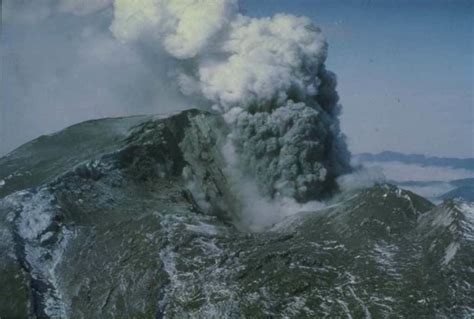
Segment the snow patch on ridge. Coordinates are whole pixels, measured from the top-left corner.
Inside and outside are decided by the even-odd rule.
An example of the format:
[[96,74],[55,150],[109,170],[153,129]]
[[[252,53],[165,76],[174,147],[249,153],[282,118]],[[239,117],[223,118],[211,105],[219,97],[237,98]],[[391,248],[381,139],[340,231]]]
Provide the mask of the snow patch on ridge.
[[442,265],[447,265],[452,261],[455,256],[457,252],[460,247],[460,244],[457,242],[452,242],[454,243],[450,243],[448,247],[446,248],[444,257],[443,258]]
[[396,267],[395,258],[398,252],[399,248],[395,245],[387,243],[383,241],[382,242],[374,244],[373,251],[373,255],[376,262],[382,270],[387,272],[389,274],[394,277],[401,277],[401,276]]
[[41,298],[41,302],[45,315],[52,317],[65,317],[67,312],[65,302],[61,293],[61,284],[56,274],[57,267],[60,265],[63,255],[68,243],[73,236],[72,232],[62,225],[59,217],[59,209],[54,203],[55,199],[47,189],[43,188],[35,191],[23,191],[17,192],[8,196],[4,199],[6,204],[11,206],[14,213],[9,216],[9,220],[15,224],[15,228],[21,242],[24,255],[25,262],[33,279],[33,285],[41,285],[43,292],[36,298]]
[[[165,247],[160,250],[159,255],[163,265],[163,270],[168,274],[169,282],[162,289],[162,297],[159,303],[159,314],[172,316],[176,313],[187,313],[193,317],[217,318],[236,309],[238,303],[237,288],[225,281],[229,274],[230,268],[218,260],[227,260],[226,252],[218,243],[217,238],[221,233],[218,228],[204,220],[199,220],[202,218],[206,219],[209,217],[199,216],[182,216],[163,214],[159,214],[163,231],[166,233],[167,242]],[[197,312],[193,312],[185,306],[197,302],[202,303]],[[179,254],[175,252],[179,249],[187,250],[187,254]],[[189,241],[183,238],[188,238],[189,232],[193,233]],[[186,240],[184,247],[179,241]],[[237,270],[235,264],[232,270]]]
[[461,202],[457,204],[457,208],[462,212],[464,217],[461,221],[461,227],[463,228],[463,232],[464,238],[468,241],[472,243],[474,242],[474,203],[462,202]]

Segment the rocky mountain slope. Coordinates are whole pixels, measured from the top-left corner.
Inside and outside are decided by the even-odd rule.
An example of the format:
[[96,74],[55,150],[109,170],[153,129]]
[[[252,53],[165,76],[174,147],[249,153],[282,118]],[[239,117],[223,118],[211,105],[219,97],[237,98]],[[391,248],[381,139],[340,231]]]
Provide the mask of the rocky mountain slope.
[[225,163],[221,151],[227,133],[225,124],[218,115],[192,110],[164,118],[148,116],[92,121],[74,126],[54,135],[42,137],[21,147],[0,161],[0,317],[143,318],[298,318],[343,317],[365,318],[440,317],[468,318],[473,315],[474,205],[459,201],[447,201],[437,207],[419,196],[390,185],[378,185],[371,188],[336,196],[321,210],[299,212],[258,233],[246,232],[239,227],[239,208],[224,171]]

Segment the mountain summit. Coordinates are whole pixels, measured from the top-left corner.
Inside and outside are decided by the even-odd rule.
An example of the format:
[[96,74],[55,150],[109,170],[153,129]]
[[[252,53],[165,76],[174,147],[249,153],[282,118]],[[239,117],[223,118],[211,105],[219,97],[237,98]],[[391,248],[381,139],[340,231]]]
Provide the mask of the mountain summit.
[[243,221],[245,207],[228,177],[225,157],[221,151],[226,142],[227,126],[220,116],[194,109],[166,117],[142,116],[91,121],[76,125],[51,136],[44,136],[25,145],[0,160],[0,293],[0,313],[2,317],[79,317],[235,318],[288,317],[296,318],[335,317],[468,317],[472,312],[474,206],[460,201],[448,201],[437,207],[413,193],[385,184],[336,196],[322,208],[307,208],[276,220],[257,232],[251,232]]

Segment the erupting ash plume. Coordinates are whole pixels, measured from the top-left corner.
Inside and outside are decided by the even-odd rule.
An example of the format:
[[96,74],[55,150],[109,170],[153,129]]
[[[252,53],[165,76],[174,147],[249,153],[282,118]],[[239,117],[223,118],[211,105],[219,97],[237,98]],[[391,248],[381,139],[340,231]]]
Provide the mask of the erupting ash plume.
[[350,171],[349,153],[339,126],[338,117],[340,112],[335,75],[326,69],[324,65],[327,53],[327,44],[319,29],[313,25],[309,19],[281,14],[268,18],[259,19],[247,17],[239,12],[238,2],[234,0],[116,0],[114,4],[114,20],[110,29],[118,39],[128,44],[155,48],[157,52],[164,52],[176,61],[175,67],[168,75],[173,77],[184,95],[213,104],[213,108],[221,112],[233,128],[232,139],[242,169],[254,177],[265,194],[271,197],[291,197],[301,202],[322,198],[336,188],[335,178]]
[[98,117],[164,112],[199,106],[212,108],[222,114],[232,129],[229,137],[237,162],[230,171],[241,170],[267,198],[289,198],[304,202],[329,196],[337,187],[336,178],[350,171],[348,151],[339,127],[339,107],[335,75],[326,69],[327,44],[320,30],[307,18],[283,14],[257,19],[242,15],[237,0],[49,0],[4,0],[3,16],[8,28],[4,35],[13,44],[1,52],[9,77],[4,80],[2,99],[7,106],[0,134],[14,139],[18,126],[26,127],[36,135],[47,133],[82,120]]

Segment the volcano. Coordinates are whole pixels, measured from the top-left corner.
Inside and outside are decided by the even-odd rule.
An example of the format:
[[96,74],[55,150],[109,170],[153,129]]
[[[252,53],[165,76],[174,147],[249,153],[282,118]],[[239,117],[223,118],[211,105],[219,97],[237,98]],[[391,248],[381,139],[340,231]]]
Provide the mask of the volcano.
[[257,231],[249,230],[241,221],[245,213],[229,177],[222,151],[229,129],[221,115],[197,110],[191,110],[167,116],[139,116],[88,121],[27,143],[0,160],[0,317],[77,318],[139,317],[144,318],[227,318],[406,317],[469,317],[473,312],[474,205],[451,199],[437,206],[413,193],[388,184],[378,184],[368,188],[333,194],[321,209],[296,211]]

